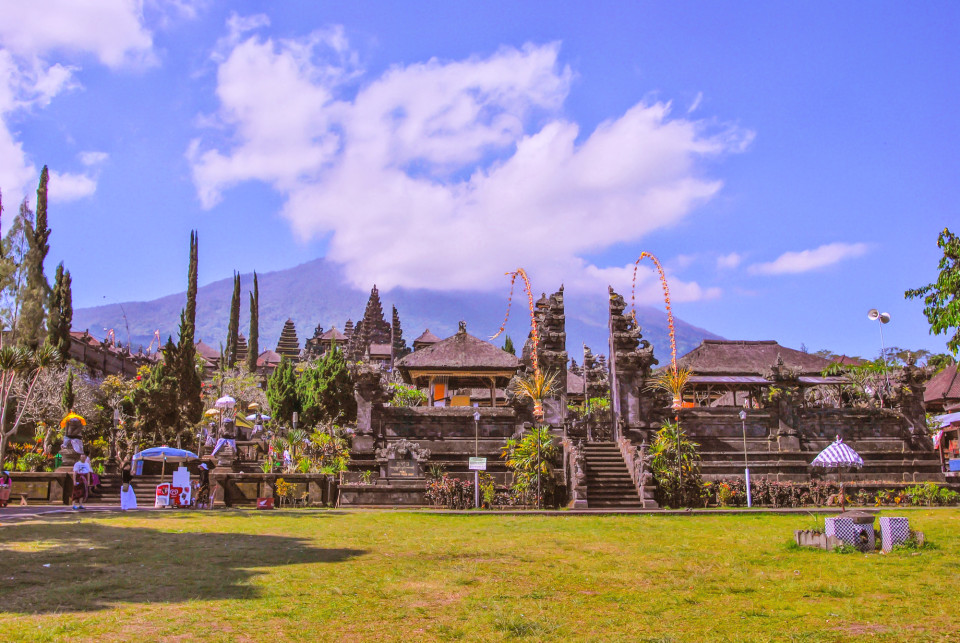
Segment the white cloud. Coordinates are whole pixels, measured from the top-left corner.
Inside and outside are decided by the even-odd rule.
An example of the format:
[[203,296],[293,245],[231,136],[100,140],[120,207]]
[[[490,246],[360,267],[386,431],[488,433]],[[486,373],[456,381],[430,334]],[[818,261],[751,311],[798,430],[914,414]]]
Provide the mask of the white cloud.
[[59,173],[55,171],[50,171],[48,190],[49,199],[53,202],[69,202],[90,196],[95,193],[97,185],[96,179],[87,175],[68,173]]
[[[489,56],[397,66],[355,88],[359,70],[341,30],[332,28],[297,40],[272,40],[253,35],[218,53],[218,127],[191,143],[187,151],[199,197],[205,208],[214,207],[228,188],[247,180],[265,181],[286,198],[283,214],[302,238],[330,235],[328,257],[345,265],[353,284],[444,289],[500,287],[504,271],[524,266],[538,279],[605,286],[612,270],[583,262],[581,255],[639,239],[651,231],[675,224],[717,193],[722,182],[701,176],[700,160],[742,150],[753,135],[735,128],[713,131],[703,122],[671,117],[669,104],[640,102],[586,134],[561,115],[574,73],[558,61],[559,44],[502,49]],[[700,298],[719,294],[691,283],[680,297]]]
[[846,243],[838,242],[820,246],[815,249],[784,253],[772,262],[751,265],[749,270],[752,274],[773,275],[802,273],[832,265],[846,259],[862,256],[869,250],[868,245],[864,243]]
[[717,258],[717,269],[733,269],[739,266],[742,261],[742,256],[734,251],[726,255],[722,255]]
[[[17,201],[31,193],[36,184],[38,170],[10,127],[11,117],[47,106],[55,96],[79,86],[75,76],[80,67],[60,62],[49,62],[49,56],[73,56],[92,55],[101,63],[112,68],[153,63],[152,36],[144,24],[140,2],[133,0],[32,0],[0,3],[0,187],[9,199]],[[97,181],[89,175],[59,174],[61,185],[56,196],[51,186],[51,198],[67,200],[92,194]]]
[[152,36],[142,23],[142,12],[140,3],[134,0],[33,0],[26,2],[17,1],[0,3],[0,41],[5,49],[25,58],[45,55],[51,52],[86,53],[95,55],[102,64],[112,67],[151,61]]
[[698,92],[693,101],[687,110],[687,115],[694,113],[701,105],[703,98],[703,91]]
[[80,153],[78,157],[81,163],[86,166],[95,166],[104,163],[109,157],[108,153],[97,151],[86,151]]

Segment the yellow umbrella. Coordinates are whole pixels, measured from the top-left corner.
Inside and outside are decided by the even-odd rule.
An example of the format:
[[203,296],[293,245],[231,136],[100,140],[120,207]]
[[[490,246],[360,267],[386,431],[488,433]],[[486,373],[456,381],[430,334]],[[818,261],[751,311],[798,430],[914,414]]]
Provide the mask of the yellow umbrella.
[[258,410],[261,406],[257,403],[252,403],[248,405],[248,410]]
[[75,413],[70,412],[61,420],[60,425],[61,428],[65,428],[66,424],[73,419],[78,419],[83,426],[85,426],[86,422],[84,418]]
[[220,414],[220,410],[215,408],[212,408],[207,410],[204,414],[204,415],[208,417],[212,417],[216,416]]

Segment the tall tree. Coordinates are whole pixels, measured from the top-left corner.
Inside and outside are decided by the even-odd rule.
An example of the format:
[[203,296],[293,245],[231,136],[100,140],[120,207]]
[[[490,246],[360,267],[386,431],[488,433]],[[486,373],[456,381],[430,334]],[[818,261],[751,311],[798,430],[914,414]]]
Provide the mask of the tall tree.
[[411,352],[406,343],[403,337],[399,315],[396,306],[392,307],[392,320],[393,350],[393,359],[398,360]]
[[931,327],[929,333],[939,335],[948,335],[947,346],[955,357],[960,351],[960,239],[945,227],[938,237],[938,246],[944,254],[938,265],[940,271],[937,281],[917,289],[913,289],[905,291],[905,298],[910,299],[922,297],[925,305],[924,312]]
[[181,434],[184,426],[198,423],[202,418],[202,385],[197,363],[195,340],[197,283],[198,275],[198,236],[196,231],[191,231],[187,297],[186,305],[181,314],[178,342],[170,360],[172,376],[178,381],[177,407],[179,411],[176,418],[176,434]]
[[259,355],[259,347],[258,343],[259,335],[259,294],[257,274],[254,271],[254,288],[252,293],[250,293],[250,321],[248,347],[247,362],[248,369],[251,373],[256,372],[257,366],[257,359]]
[[504,344],[502,350],[513,355],[516,355],[515,347],[510,336],[506,334]]
[[293,363],[286,356],[282,356],[279,364],[268,380],[266,394],[273,417],[280,422],[291,421],[292,413],[301,411],[299,398],[297,393],[296,380]]
[[64,413],[70,412],[74,407],[75,399],[73,370],[68,369],[68,374],[66,383],[64,386],[61,398],[61,403]]
[[44,262],[49,250],[49,239],[51,231],[48,226],[47,211],[47,196],[48,170],[45,165],[41,173],[37,196],[37,208],[33,230],[33,234],[28,237],[29,245],[26,260],[26,290],[24,294],[18,332],[18,340],[30,348],[36,348],[43,336],[44,305],[49,299],[50,287],[44,272]]
[[18,212],[0,246],[2,257],[0,261],[0,295],[3,299],[0,303],[0,322],[5,330],[11,330],[10,341],[16,342],[19,316],[26,287],[27,264],[26,260],[33,232],[33,214],[25,199],[21,204]]
[[70,331],[72,324],[72,281],[70,272],[64,270],[64,265],[61,261],[57,268],[54,287],[51,293],[47,326],[47,342],[58,350],[62,359],[66,360],[69,354],[70,342]]
[[349,373],[343,353],[335,343],[320,360],[309,365],[302,371],[296,381],[297,396],[301,406],[304,426],[311,426],[321,422],[351,422],[355,420],[357,409],[352,378]]
[[239,272],[234,272],[234,287],[231,302],[226,351],[226,366],[232,369],[236,364],[239,335],[240,292],[240,276]]

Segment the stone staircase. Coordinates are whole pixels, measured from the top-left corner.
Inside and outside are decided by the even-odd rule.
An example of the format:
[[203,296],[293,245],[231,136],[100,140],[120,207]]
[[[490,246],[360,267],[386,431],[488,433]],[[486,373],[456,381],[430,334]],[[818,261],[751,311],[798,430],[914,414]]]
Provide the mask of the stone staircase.
[[637,491],[619,448],[615,442],[594,442],[584,445],[583,450],[585,465],[586,484],[588,492],[587,501],[589,508],[610,508],[639,509],[644,508],[644,504]]
[[[108,474],[101,477],[101,495],[91,494],[87,502],[88,505],[109,505],[119,507],[122,483],[119,475]],[[154,507],[156,486],[161,482],[161,476],[135,476],[132,483],[137,499],[138,507]],[[171,477],[168,473],[163,479],[167,482],[171,482]]]

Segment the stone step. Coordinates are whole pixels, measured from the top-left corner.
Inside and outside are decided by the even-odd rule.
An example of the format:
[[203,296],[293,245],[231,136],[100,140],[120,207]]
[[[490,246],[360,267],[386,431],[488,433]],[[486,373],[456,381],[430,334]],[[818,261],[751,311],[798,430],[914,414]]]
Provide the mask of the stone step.
[[[645,500],[640,498],[618,446],[613,443],[590,443],[583,448],[587,493],[587,507],[634,508],[644,508]],[[653,504],[650,499],[646,504]]]

